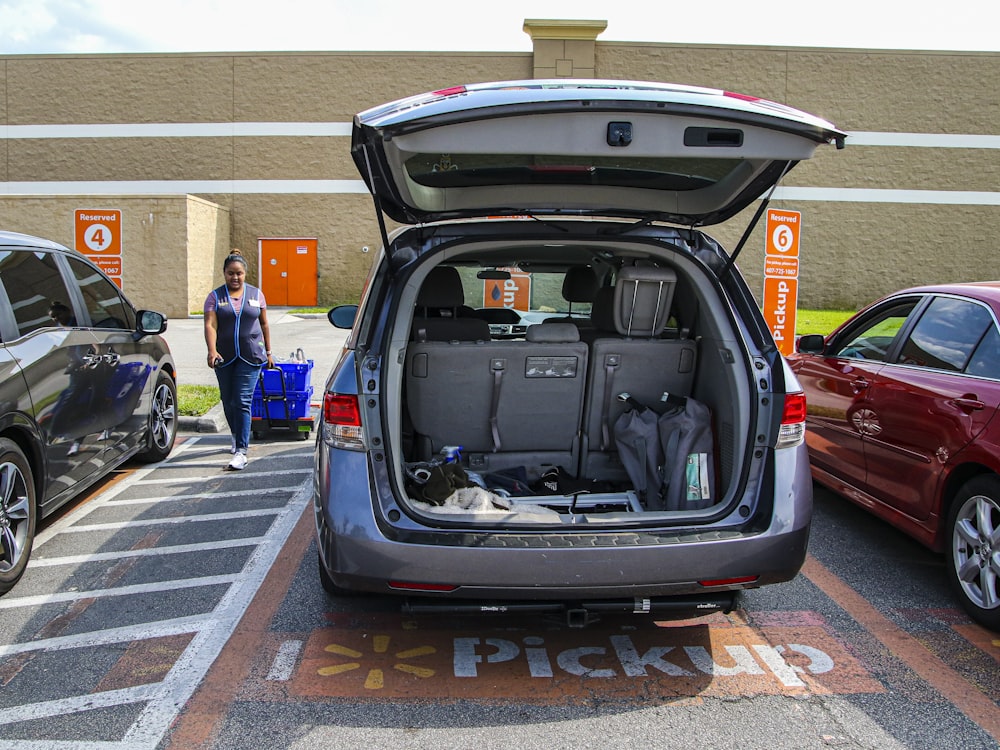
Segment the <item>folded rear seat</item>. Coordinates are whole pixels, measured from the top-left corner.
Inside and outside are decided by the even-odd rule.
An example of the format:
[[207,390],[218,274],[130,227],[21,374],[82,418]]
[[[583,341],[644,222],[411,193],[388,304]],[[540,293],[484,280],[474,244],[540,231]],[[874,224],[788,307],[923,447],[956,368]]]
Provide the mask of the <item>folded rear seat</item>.
[[589,350],[572,323],[550,323],[528,327],[525,341],[465,342],[413,342],[408,346],[406,366],[407,402],[418,448],[418,458],[428,459],[446,445],[460,445],[471,466],[480,470],[525,466],[530,469],[557,464],[572,473],[579,462],[580,433]]
[[[605,479],[625,478],[626,474],[617,457],[613,436],[613,424],[627,407],[617,396],[627,392],[642,403],[656,405],[664,392],[689,397],[694,381],[697,348],[695,341],[685,338],[664,339],[659,337],[667,326],[677,276],[671,268],[639,267],[624,267],[619,273],[613,294],[603,289],[595,300],[592,316],[599,331],[590,344],[590,359],[584,419],[581,476]],[[610,332],[606,321],[613,321],[614,330]]]

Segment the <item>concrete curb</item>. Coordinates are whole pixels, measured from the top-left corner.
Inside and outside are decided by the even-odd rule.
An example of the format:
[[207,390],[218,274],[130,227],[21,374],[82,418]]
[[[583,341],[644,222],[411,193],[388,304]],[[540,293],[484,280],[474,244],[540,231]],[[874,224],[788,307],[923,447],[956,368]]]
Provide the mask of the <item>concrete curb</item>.
[[178,430],[188,432],[213,433],[222,432],[227,427],[221,401],[209,410],[206,414],[199,416],[188,416],[180,415],[178,421]]

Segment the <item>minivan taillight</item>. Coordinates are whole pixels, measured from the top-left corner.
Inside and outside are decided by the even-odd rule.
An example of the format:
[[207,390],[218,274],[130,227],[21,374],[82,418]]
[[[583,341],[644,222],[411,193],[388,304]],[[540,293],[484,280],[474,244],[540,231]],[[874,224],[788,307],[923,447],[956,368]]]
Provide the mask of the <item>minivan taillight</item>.
[[364,451],[366,447],[357,395],[339,394],[327,392],[324,396],[323,411],[323,442],[332,447]]
[[779,449],[797,446],[802,443],[805,434],[806,402],[805,394],[801,392],[785,394],[782,419],[778,437],[775,448]]

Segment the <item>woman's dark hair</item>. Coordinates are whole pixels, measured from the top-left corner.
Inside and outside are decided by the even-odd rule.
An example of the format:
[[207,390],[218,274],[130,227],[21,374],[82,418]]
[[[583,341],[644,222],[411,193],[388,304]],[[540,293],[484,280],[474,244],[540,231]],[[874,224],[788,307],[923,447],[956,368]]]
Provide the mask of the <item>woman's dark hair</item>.
[[246,261],[239,249],[233,249],[229,255],[225,259],[223,265],[224,272],[232,262],[240,262],[246,271],[248,267]]

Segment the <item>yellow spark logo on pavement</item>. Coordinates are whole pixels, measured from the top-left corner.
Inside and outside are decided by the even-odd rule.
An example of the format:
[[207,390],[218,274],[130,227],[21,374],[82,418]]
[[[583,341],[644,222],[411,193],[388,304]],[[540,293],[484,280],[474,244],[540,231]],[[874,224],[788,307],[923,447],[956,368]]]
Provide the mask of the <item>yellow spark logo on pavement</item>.
[[[428,678],[434,675],[435,670],[406,663],[402,661],[391,664],[392,669],[421,678]],[[333,676],[362,668],[361,662],[353,661],[320,668],[317,672],[322,676]],[[368,672],[364,685],[366,689],[374,690],[383,689],[385,680],[383,668],[371,667]],[[394,659],[405,660],[437,653],[433,646],[420,646],[398,652],[393,655]],[[325,646],[324,651],[357,660],[362,659],[363,653],[356,650],[336,643]],[[390,636],[378,635],[373,637],[373,653],[377,655],[385,654],[389,651]],[[387,660],[381,659],[387,664]]]

